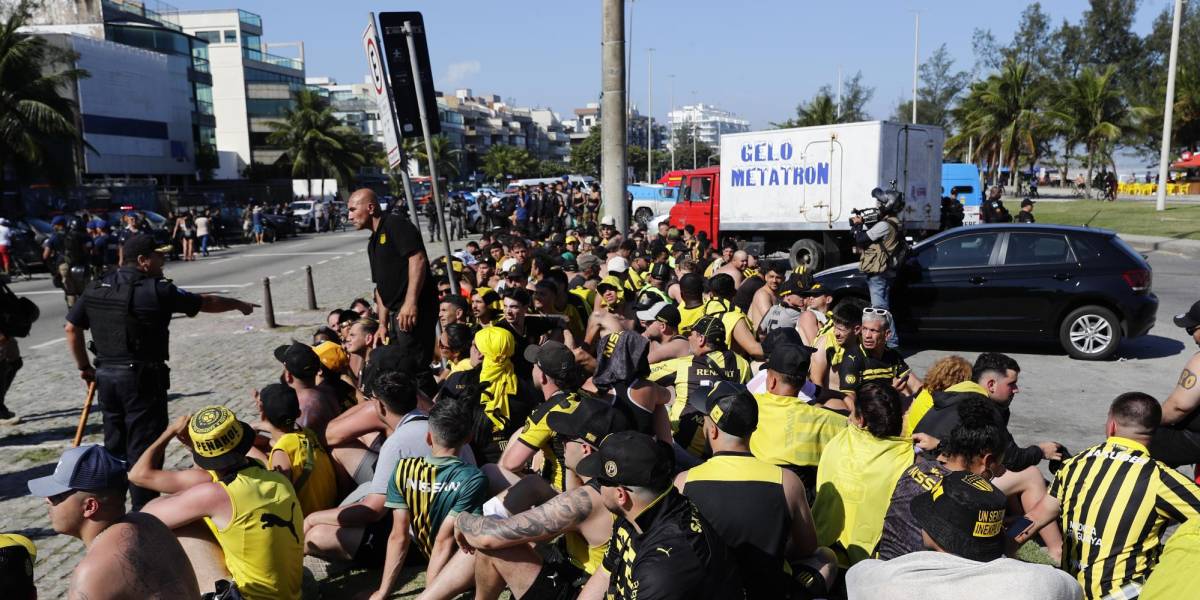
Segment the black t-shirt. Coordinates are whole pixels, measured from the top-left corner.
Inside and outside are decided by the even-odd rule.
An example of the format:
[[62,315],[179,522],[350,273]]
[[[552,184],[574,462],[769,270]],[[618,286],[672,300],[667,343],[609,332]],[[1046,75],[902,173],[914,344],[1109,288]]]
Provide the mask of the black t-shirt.
[[[421,234],[410,221],[398,215],[389,213],[384,215],[377,230],[372,234],[368,247],[368,254],[372,277],[384,304],[391,311],[397,311],[403,304],[407,293],[408,283],[408,258],[415,253],[425,251]],[[424,307],[431,303],[436,306],[436,287],[432,282],[432,276],[427,267],[426,272],[426,282],[419,297],[420,306]],[[434,314],[426,314],[425,318],[434,318]]]
[[515,339],[515,351],[511,359],[518,377],[526,379],[531,378],[532,366],[524,357],[524,349],[531,344],[539,343],[542,336],[559,328],[559,321],[538,315],[527,315],[525,319],[525,333],[518,332],[513,324],[506,319],[499,320],[494,325],[505,329],[511,332]]
[[867,352],[861,345],[846,348],[839,369],[841,392],[854,392],[862,385],[871,381],[878,381],[890,386],[894,378],[906,378],[911,370],[897,350],[890,348],[885,348],[881,357],[876,358]]
[[876,548],[879,560],[889,560],[924,549],[920,526],[913,515],[910,506],[912,499],[923,493],[932,491],[950,471],[927,453],[917,454],[913,465],[906,469],[896,483],[884,521],[882,533]]

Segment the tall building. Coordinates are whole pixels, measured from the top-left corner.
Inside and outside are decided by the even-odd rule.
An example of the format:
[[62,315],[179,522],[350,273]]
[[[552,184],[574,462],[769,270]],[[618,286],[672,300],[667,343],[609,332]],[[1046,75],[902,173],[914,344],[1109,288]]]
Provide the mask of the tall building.
[[693,105],[687,105],[668,113],[668,121],[672,131],[678,131],[682,129],[690,132],[694,129],[697,140],[701,141],[715,148],[719,145],[720,136],[726,133],[734,133],[750,131],[750,122],[740,118],[734,113],[722,110],[712,105],[700,103]]
[[112,178],[152,177],[162,184],[177,183],[216,168],[215,121],[212,102],[212,79],[207,58],[207,42],[183,31],[176,18],[176,9],[164,3],[136,2],[129,0],[45,0],[36,6],[26,33],[44,36],[51,43],[76,53],[75,66],[91,74],[66,91],[78,105],[78,123],[86,144],[78,160],[81,180]]
[[299,47],[299,59],[269,53],[267,44],[262,41],[263,25],[261,16],[239,9],[177,11],[176,18],[183,31],[208,43],[208,58],[212,79],[212,102],[216,120],[216,143],[220,157],[219,179],[240,178],[251,165],[271,166],[280,158],[285,149],[270,144],[267,139],[273,130],[269,124],[280,119],[293,102],[292,94],[306,86],[302,43],[275,44]]

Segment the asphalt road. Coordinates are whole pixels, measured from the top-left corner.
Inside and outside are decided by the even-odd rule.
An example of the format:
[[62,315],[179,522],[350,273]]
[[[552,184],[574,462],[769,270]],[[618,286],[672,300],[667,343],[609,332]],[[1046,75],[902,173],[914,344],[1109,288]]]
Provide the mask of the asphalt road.
[[[177,261],[168,262],[164,271],[179,287],[193,292],[243,295],[251,286],[260,286],[264,277],[294,276],[307,265],[321,264],[347,257],[367,247],[367,232],[347,231],[337,233],[307,234],[271,244],[255,245],[237,245],[227,249],[212,251],[209,258],[197,256],[197,260],[189,262]],[[62,291],[54,287],[47,273],[37,273],[32,281],[18,281],[9,285],[16,293],[33,299],[41,311],[41,317],[34,325],[29,337],[21,340],[21,348],[31,350],[52,347],[63,342],[63,326],[67,310]],[[248,296],[253,302],[262,295],[258,294]],[[435,252],[440,246],[431,244],[430,251]]]

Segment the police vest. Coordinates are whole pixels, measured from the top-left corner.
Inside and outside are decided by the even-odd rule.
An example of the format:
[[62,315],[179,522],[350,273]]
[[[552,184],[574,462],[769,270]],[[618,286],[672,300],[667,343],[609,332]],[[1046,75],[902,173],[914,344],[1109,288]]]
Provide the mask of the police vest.
[[76,232],[69,232],[65,234],[63,244],[63,257],[65,262],[70,266],[84,266],[87,262],[87,255],[85,249],[86,235]]
[[166,356],[148,356],[149,349],[143,347],[149,331],[133,312],[133,296],[137,283],[151,279],[138,271],[136,276],[130,281],[124,281],[116,274],[91,282],[81,297],[91,330],[98,363],[113,362],[156,361],[164,360]]

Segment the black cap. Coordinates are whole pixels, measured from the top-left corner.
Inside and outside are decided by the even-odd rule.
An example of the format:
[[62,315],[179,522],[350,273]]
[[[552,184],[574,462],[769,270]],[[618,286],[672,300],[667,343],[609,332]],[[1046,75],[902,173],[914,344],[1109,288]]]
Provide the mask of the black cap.
[[372,386],[375,380],[380,374],[397,371],[417,379],[423,370],[419,360],[420,352],[414,338],[408,335],[398,335],[392,334],[391,343],[372,349],[368,355],[360,379],[360,389],[368,396],[373,395]]
[[33,576],[36,557],[36,548],[31,540],[20,534],[12,533],[8,534],[0,534],[0,587],[13,597],[31,597],[36,596],[36,589]]
[[721,431],[729,435],[741,438],[749,438],[758,425],[758,407],[756,399],[746,386],[726,381],[718,381],[703,399],[693,395],[688,398],[691,405],[710,417]]
[[692,332],[700,335],[706,339],[710,345],[716,345],[724,347],[726,342],[726,329],[719,315],[707,315],[698,319],[692,328]]
[[769,357],[776,348],[785,344],[790,344],[798,346],[804,346],[803,341],[798,331],[793,327],[778,327],[768,332],[762,343],[763,353]]
[[663,263],[654,263],[649,270],[649,276],[656,279],[669,280],[671,276],[672,269],[667,263]]
[[639,320],[646,321],[659,321],[672,327],[677,329],[681,322],[681,314],[678,309],[674,304],[664,301],[660,301],[643,310],[639,310],[636,315]]
[[275,358],[284,364],[286,370],[295,377],[303,379],[311,379],[316,376],[321,366],[320,359],[310,346],[294,340],[292,344],[278,346],[274,351]]
[[1001,557],[1004,550],[1003,521],[1007,505],[1006,496],[985,479],[967,470],[947,474],[933,489],[914,498],[910,504],[912,514],[921,528],[946,552],[979,562],[988,562]]
[[780,285],[777,296],[782,297],[793,294],[802,295],[807,287],[807,278],[799,274],[793,274]]
[[1196,301],[1186,313],[1175,315],[1173,321],[1176,326],[1183,328],[1191,328],[1200,327],[1200,301]]
[[127,262],[133,262],[138,257],[150,255],[154,253],[163,253],[170,250],[170,245],[159,245],[151,235],[142,233],[131,237],[123,244],[123,255]]
[[528,279],[529,275],[528,273],[522,265],[518,264],[510,268],[506,275],[506,279],[515,279],[519,278],[524,279]]
[[633,486],[663,489],[670,485],[675,463],[673,450],[671,446],[645,434],[634,431],[624,431],[607,435],[601,442],[597,450],[580,461],[576,470],[579,475],[596,479],[604,486]]
[[799,295],[806,297],[812,297],[824,295],[830,295],[831,293],[821,282],[815,282],[810,286],[799,291]]
[[605,401],[585,395],[572,409],[551,411],[547,417],[547,425],[561,438],[581,440],[595,447],[599,446],[601,441],[611,434],[634,429],[634,425],[625,413]]
[[1029,198],[1025,198],[1021,201],[1020,206],[1024,207],[1025,206],[1033,206],[1036,202]]
[[259,400],[262,406],[262,411],[267,421],[278,428],[292,428],[301,414],[298,397],[294,389],[284,384],[276,383],[265,386],[259,393]]
[[807,377],[812,351],[806,347],[789,343],[783,343],[774,348],[769,355],[766,366],[770,370],[793,377]]
[[536,364],[543,372],[559,381],[570,381],[578,370],[574,355],[568,347],[561,343],[553,341],[547,341],[540,346],[536,345],[528,345],[523,352],[524,359],[531,364]]

